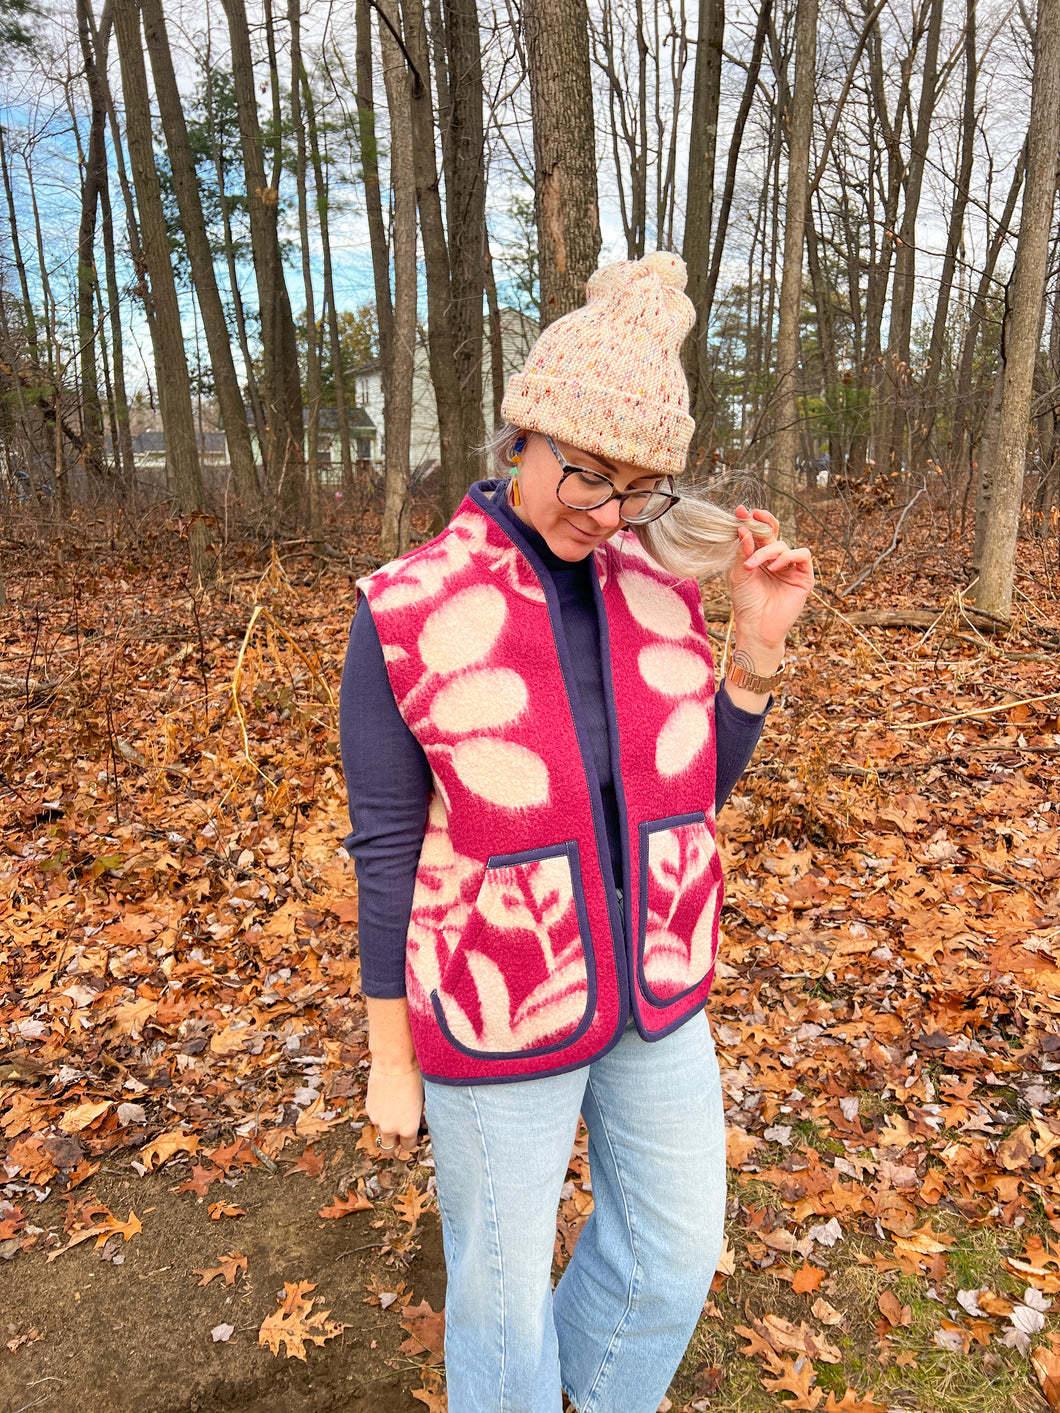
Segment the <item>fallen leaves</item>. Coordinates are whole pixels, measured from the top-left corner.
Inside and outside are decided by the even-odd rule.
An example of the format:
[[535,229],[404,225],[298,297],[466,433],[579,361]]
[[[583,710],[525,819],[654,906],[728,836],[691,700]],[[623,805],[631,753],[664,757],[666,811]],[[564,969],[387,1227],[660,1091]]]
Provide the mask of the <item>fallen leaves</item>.
[[426,1356],[426,1364],[441,1365],[444,1355],[444,1339],[445,1321],[444,1310],[435,1312],[427,1300],[421,1300],[417,1306],[407,1305],[401,1310],[400,1323],[409,1333],[409,1337],[400,1346],[402,1351],[412,1356]]
[[336,1197],[332,1203],[318,1211],[321,1218],[332,1219],[338,1219],[359,1211],[374,1211],[374,1205],[365,1192],[362,1184],[358,1184],[357,1189],[348,1193],[343,1197]]
[[277,1357],[283,1344],[287,1356],[307,1361],[306,1342],[320,1346],[339,1335],[349,1325],[329,1320],[330,1310],[312,1311],[314,1300],[305,1297],[316,1288],[316,1283],[300,1281],[295,1283],[285,1282],[285,1292],[277,1310],[265,1318],[258,1332],[258,1343],[269,1348]]
[[240,1272],[246,1273],[248,1261],[246,1256],[237,1252],[232,1252],[220,1257],[217,1267],[193,1270],[193,1274],[199,1275],[202,1279],[197,1283],[201,1287],[205,1287],[218,1277],[223,1277],[225,1286],[232,1286]]
[[102,1246],[111,1236],[121,1236],[127,1242],[142,1231],[142,1226],[134,1211],[130,1210],[127,1222],[118,1221],[106,1208],[100,1208],[106,1215],[105,1220],[99,1224],[94,1223],[74,1231],[66,1245],[50,1252],[46,1261],[50,1263],[73,1248],[90,1239],[95,1239],[97,1249]]

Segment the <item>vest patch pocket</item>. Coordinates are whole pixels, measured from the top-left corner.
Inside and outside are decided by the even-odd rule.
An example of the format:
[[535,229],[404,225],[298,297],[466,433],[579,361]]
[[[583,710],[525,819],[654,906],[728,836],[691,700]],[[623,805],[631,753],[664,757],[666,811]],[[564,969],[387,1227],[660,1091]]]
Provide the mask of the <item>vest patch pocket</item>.
[[720,859],[703,811],[639,824],[640,844],[638,941],[639,981],[646,1000],[665,1005],[696,989],[710,972],[718,946],[718,922],[722,897],[722,875]]
[[596,999],[591,950],[577,843],[573,841],[550,847],[490,858],[464,933],[430,999],[439,1025],[448,1041],[459,1050],[483,1058],[541,1054],[570,1043],[581,1035],[591,1021]]

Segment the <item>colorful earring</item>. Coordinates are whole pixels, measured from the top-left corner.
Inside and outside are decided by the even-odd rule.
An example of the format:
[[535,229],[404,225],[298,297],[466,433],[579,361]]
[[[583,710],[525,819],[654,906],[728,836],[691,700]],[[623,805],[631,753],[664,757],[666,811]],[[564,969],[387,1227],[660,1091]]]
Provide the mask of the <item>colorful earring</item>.
[[[510,479],[509,496],[509,503],[516,507],[521,506],[521,497],[518,482],[518,469],[512,472]],[[510,464],[516,468],[520,467],[522,458],[520,453],[525,443],[525,439],[521,437],[514,443],[510,457]]]

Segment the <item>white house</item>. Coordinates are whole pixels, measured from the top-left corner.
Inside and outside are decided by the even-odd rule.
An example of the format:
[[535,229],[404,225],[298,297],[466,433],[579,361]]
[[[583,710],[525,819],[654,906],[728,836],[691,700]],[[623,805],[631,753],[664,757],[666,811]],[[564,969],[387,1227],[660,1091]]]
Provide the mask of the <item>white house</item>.
[[[430,375],[428,350],[421,341],[415,351],[413,377],[413,407],[410,446],[410,464],[414,477],[419,478],[429,473],[439,458],[439,434],[434,390]],[[384,401],[382,387],[381,363],[374,361],[355,369],[355,401],[376,429],[372,458],[381,465],[385,456],[384,433]],[[500,311],[504,372],[505,380],[522,366],[538,332],[537,323],[517,310],[504,308]],[[491,349],[487,324],[483,348],[483,412],[487,433],[493,429],[494,423]]]

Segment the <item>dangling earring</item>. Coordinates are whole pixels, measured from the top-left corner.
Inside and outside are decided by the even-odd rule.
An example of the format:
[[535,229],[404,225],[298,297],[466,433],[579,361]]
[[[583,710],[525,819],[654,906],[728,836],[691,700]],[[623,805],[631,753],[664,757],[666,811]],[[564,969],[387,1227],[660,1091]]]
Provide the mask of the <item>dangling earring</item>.
[[[521,506],[521,498],[518,481],[518,469],[511,473],[508,499],[510,504],[515,507]],[[510,464],[517,469],[521,464],[521,450],[525,443],[524,438],[520,438],[514,443],[510,459]]]

